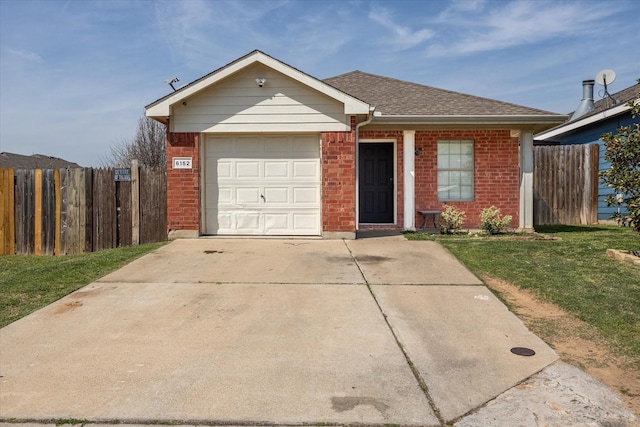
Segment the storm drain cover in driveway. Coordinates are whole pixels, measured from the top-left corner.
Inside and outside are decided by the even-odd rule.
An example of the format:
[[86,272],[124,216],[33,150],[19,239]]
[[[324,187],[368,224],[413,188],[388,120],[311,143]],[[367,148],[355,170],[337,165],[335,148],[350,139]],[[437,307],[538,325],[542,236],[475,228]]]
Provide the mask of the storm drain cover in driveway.
[[510,350],[513,354],[514,354],[522,356],[532,356],[536,354],[534,350],[528,348],[522,347],[515,347]]

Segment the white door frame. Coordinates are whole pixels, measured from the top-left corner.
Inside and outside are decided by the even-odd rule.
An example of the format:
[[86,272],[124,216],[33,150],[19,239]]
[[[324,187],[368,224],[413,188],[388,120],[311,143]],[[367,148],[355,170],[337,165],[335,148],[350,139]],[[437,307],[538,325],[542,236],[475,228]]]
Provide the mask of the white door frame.
[[[392,225],[397,225],[397,206],[398,208],[397,198],[397,139],[393,138],[366,138],[364,139],[359,139],[359,143],[356,147],[356,153],[359,153],[359,145],[365,143],[393,143],[393,177],[394,181],[393,196],[394,211],[393,218],[393,223],[388,223]],[[359,171],[360,167],[359,163],[361,160],[358,154],[358,163],[356,167],[356,230],[358,230],[360,225],[359,208]]]

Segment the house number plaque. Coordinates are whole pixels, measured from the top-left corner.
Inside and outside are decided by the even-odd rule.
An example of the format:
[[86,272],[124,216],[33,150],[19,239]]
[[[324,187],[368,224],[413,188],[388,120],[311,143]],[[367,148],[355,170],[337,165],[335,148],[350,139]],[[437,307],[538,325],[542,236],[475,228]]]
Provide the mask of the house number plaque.
[[192,169],[192,157],[174,157],[172,160],[173,165],[173,169]]

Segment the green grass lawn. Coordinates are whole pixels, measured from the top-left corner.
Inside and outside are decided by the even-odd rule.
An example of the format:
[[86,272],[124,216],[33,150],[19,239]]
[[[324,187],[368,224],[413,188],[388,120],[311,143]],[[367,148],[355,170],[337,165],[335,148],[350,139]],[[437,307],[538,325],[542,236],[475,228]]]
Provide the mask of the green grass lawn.
[[[542,300],[552,302],[578,318],[594,326],[620,350],[633,359],[635,365],[640,369],[640,267],[616,261],[606,255],[606,249],[633,250],[640,249],[640,236],[629,228],[599,225],[595,226],[547,226],[537,228],[537,232],[553,239],[540,239],[511,236],[495,236],[478,238],[457,236],[434,236],[437,240],[478,276],[500,279],[533,292]],[[408,239],[435,238],[427,234],[407,234]]]
[[163,245],[165,243],[155,243],[107,250],[79,255],[55,256],[48,256],[0,255],[0,328],[42,307],[115,270],[135,259]]

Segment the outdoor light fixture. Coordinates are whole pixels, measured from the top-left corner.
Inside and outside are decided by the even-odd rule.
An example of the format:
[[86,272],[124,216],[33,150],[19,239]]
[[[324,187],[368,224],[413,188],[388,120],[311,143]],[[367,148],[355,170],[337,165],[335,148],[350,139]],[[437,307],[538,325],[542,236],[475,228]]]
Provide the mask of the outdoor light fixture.
[[414,151],[415,155],[418,156],[419,156],[422,150],[422,148],[420,147],[416,147]]
[[263,87],[266,81],[266,78],[256,78],[255,80],[259,87]]

